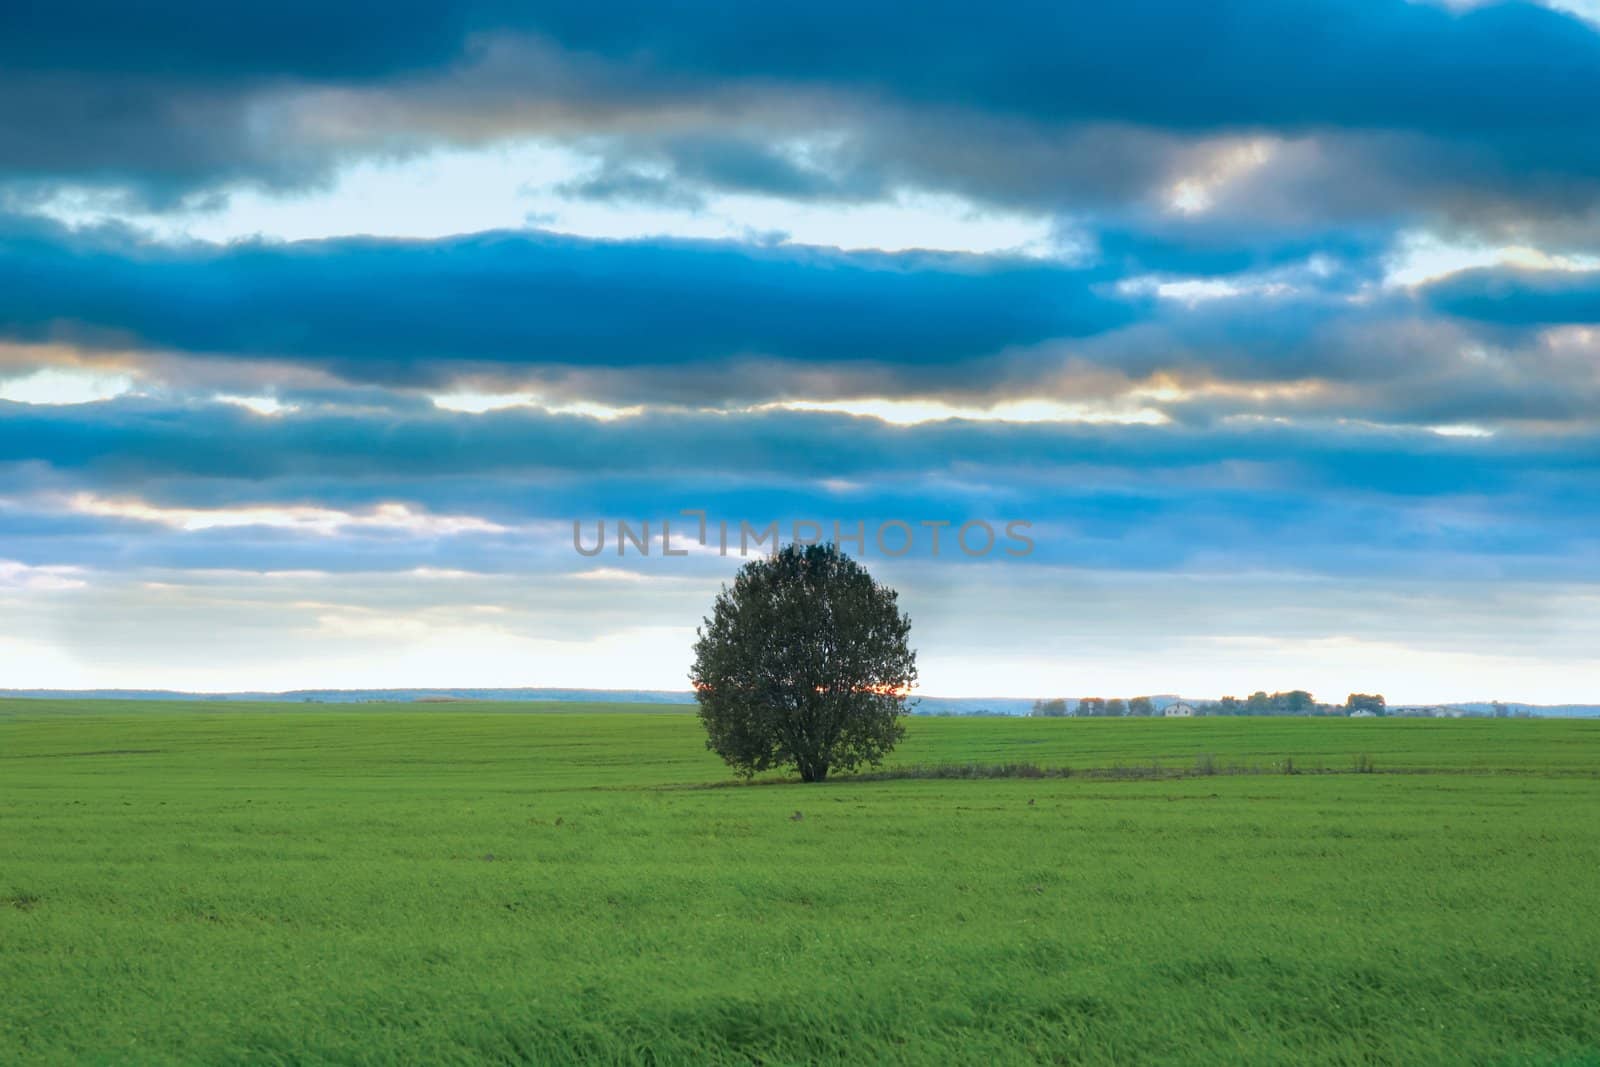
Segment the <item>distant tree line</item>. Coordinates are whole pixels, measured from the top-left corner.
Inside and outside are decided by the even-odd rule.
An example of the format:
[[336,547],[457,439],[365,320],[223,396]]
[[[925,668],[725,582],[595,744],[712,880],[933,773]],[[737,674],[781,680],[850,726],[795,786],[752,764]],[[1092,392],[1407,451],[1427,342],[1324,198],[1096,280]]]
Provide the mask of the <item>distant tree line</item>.
[[[1309,691],[1298,689],[1275,692],[1257,691],[1242,699],[1234,696],[1224,696],[1217,700],[1191,702],[1196,714],[1231,716],[1280,716],[1349,715],[1362,711],[1377,716],[1389,713],[1385,699],[1381,694],[1351,693],[1343,704],[1319,703]],[[1129,698],[1081,697],[1069,702],[1067,698],[1038,699],[1033,702],[1030,714],[1036,717],[1137,717],[1160,716],[1162,711],[1151,696],[1140,696]]]
[[[1532,718],[1531,712],[1494,701],[1487,710],[1469,710],[1461,707],[1427,706],[1390,707],[1382,694],[1352,693],[1340,704],[1318,702],[1309,691],[1297,689],[1275,692],[1257,691],[1244,698],[1225,696],[1213,701],[1183,701],[1194,708],[1194,714],[1212,716],[1303,716],[1448,717]],[[1154,697],[1141,696],[1126,699],[1094,697],[1038,699],[1033,702],[1030,715],[1036,717],[1134,717],[1163,715],[1165,709],[1156,705]]]
[[1139,696],[1125,699],[1121,698],[1079,697],[1071,708],[1065,698],[1034,700],[1030,714],[1036,717],[1122,717],[1126,716],[1147,717],[1159,714],[1151,696]]
[[1327,714],[1349,714],[1346,710],[1337,706],[1319,704],[1309,691],[1297,689],[1270,693],[1258,690],[1242,700],[1233,696],[1225,696],[1214,702],[1202,702],[1196,705],[1197,713],[1215,715],[1280,716]]

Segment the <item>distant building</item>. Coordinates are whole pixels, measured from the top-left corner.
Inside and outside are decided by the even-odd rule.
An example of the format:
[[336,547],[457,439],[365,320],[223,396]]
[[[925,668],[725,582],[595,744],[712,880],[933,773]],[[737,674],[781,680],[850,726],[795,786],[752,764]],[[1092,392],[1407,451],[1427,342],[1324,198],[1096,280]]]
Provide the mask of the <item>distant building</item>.
[[1163,717],[1192,717],[1196,714],[1193,706],[1185,702],[1180,701],[1169,705],[1163,710]]
[[1377,717],[1375,713],[1369,710],[1363,709],[1351,713],[1349,717],[1354,718],[1364,718]]

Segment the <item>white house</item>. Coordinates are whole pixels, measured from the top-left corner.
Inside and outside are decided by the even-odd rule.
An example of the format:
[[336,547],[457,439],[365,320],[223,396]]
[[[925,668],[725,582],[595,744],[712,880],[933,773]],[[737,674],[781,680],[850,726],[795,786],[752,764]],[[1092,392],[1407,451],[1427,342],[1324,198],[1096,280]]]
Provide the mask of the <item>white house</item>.
[[1195,713],[1194,707],[1186,702],[1179,701],[1169,705],[1163,710],[1163,717],[1193,717]]
[[1363,718],[1376,717],[1375,713],[1369,710],[1361,709],[1351,713],[1349,717],[1356,718]]

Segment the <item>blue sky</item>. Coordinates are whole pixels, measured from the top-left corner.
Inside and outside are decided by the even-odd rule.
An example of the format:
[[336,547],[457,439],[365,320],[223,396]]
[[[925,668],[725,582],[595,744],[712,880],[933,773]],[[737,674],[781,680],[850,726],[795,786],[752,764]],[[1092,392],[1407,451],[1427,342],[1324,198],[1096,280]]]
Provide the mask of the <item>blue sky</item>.
[[473,3],[390,10],[289,1],[246,11],[211,5],[12,5],[0,14],[0,686],[214,689],[501,685],[682,688],[695,626],[738,558],[576,554],[571,523],[680,521],[683,508],[735,523],[1028,522],[1035,549],[1027,558],[864,554],[912,613],[927,693],[1032,696],[1309,688],[1325,699],[1376,690],[1395,700],[1596,700],[1600,684],[1600,91],[1600,8],[1593,4],[1239,0],[1010,7],[710,4],[691,7]]

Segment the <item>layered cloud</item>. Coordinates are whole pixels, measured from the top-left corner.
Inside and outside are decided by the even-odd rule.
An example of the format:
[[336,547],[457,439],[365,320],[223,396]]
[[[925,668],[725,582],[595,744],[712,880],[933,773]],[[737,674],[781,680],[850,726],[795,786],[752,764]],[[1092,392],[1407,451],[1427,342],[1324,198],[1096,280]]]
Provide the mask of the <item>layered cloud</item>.
[[1083,263],[944,253],[889,253],[648,238],[609,242],[534,231],[506,231],[432,240],[343,238],[293,242],[153,243],[121,228],[71,230],[55,223],[12,218],[0,242],[0,322],[12,360],[86,360],[103,383],[131,366],[178,389],[211,382],[217,392],[245,399],[327,384],[392,386],[467,410],[533,402],[557,410],[635,410],[641,404],[710,407],[761,404],[830,405],[869,414],[898,397],[938,398],[954,411],[979,411],[1021,399],[1053,402],[1060,419],[1201,422],[1238,415],[1341,418],[1420,425],[1526,422],[1586,427],[1600,397],[1592,322],[1600,269],[1480,267],[1400,286],[1385,276],[1394,248],[1293,243],[1269,253],[1187,254],[1165,243],[1109,234],[1105,248]]
[[[523,410],[477,415],[443,412],[372,415],[294,413],[265,418],[228,403],[178,408],[131,400],[8,412],[0,447],[9,504],[0,521],[9,540],[62,563],[104,563],[108,556],[155,565],[247,559],[267,569],[445,568],[459,571],[570,570],[585,562],[573,551],[574,523],[592,545],[597,524],[676,522],[680,539],[697,524],[681,512],[696,507],[734,525],[818,521],[826,537],[899,519],[907,524],[1026,521],[1035,532],[1034,560],[1111,568],[1279,569],[1320,574],[1415,574],[1594,578],[1600,434],[1498,436],[1254,422],[1218,427],[944,421],[900,427],[872,418],[812,412],[642,414],[608,421]],[[926,529],[913,555],[930,556]],[[667,568],[699,566],[659,558]]]
[[[384,19],[287,3],[243,17],[188,3],[102,10],[23,8],[5,17],[5,169],[25,184],[76,182],[170,197],[248,181],[280,186],[320,181],[348,159],[524,136],[611,140],[611,168],[588,187],[591,195],[658,195],[665,186],[640,166],[666,164],[672,196],[691,195],[697,185],[797,196],[862,197],[901,183],[1068,210],[1085,202],[1139,204],[1164,191],[1191,206],[1228,200],[1228,184],[1266,170],[1282,207],[1303,219],[1330,208],[1367,217],[1416,212],[1500,224],[1507,203],[1542,214],[1585,215],[1594,210],[1594,164],[1588,102],[1600,93],[1600,34],[1579,16],[1526,3],[1457,7],[1393,0],[1365,3],[1240,0],[1198,6],[1147,0],[1126,4],[927,11],[911,19],[899,5],[823,4],[780,11],[736,5],[685,12],[647,4],[597,14],[587,5],[466,3],[386,13]],[[1249,183],[1235,213],[1261,212],[1263,185]],[[775,146],[792,142],[811,146],[810,161]]]
[[354,377],[401,378],[442,361],[488,364],[642,366],[763,357],[812,362],[947,363],[989,355],[1010,347],[1099,331],[1130,319],[1129,307],[1091,292],[1092,274],[1027,262],[916,254],[893,255],[666,241],[599,242],[537,233],[494,233],[428,242],[351,238],[290,244],[196,245],[150,248],[120,233],[65,234],[53,227],[24,223],[12,226],[0,255],[0,317],[14,339],[326,363]]
[[[571,523],[711,519],[857,524],[1025,520],[1038,548],[1026,560],[882,558],[929,634],[926,677],[974,693],[996,663],[1017,693],[1303,684],[1290,667],[1322,658],[1355,690],[1400,686],[1416,698],[1536,695],[1494,672],[1543,671],[1546,696],[1592,697],[1592,630],[1600,447],[1600,30],[1581,4],[1233,0],[963,9],[827,3],[800,8],[454,4],[373,13],[291,1],[247,12],[193,4],[12,6],[0,14],[0,609],[0,685],[19,669],[90,684],[373,685],[372,658],[403,648],[411,684],[601,684],[604,662],[637,665],[626,684],[676,686],[694,614],[738,560],[576,554]],[[235,682],[156,640],[163,633],[225,642],[253,674]]]

